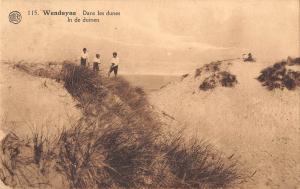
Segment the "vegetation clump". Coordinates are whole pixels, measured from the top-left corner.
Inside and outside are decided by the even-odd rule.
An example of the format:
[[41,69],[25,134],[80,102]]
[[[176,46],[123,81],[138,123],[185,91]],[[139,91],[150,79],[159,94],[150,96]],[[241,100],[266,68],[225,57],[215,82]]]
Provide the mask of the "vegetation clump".
[[[287,67],[288,65],[286,61],[282,61],[282,62],[275,63],[274,65],[266,68],[262,70],[260,75],[257,77],[258,81],[262,83],[262,85],[268,89],[269,90],[279,89],[283,90],[284,89],[293,90],[300,86],[300,73],[299,71],[295,71]],[[297,63],[296,63],[292,65],[297,65]]]
[[195,78],[200,77],[202,73],[202,75],[203,75],[201,84],[199,85],[199,89],[205,91],[211,90],[217,87],[217,86],[228,87],[233,87],[237,84],[237,80],[236,76],[225,70],[232,63],[228,62],[220,61],[215,61],[217,62],[212,62],[208,64],[206,64],[200,68],[196,69],[195,74]]
[[221,71],[223,72],[219,72],[205,78],[201,84],[200,83],[199,89],[205,91],[212,89],[213,89],[217,86],[220,85],[224,87],[234,87],[237,82],[236,76],[226,71]]
[[217,62],[212,62],[208,64],[206,64],[200,68],[198,68],[195,70],[195,74],[194,77],[196,78],[200,76],[202,74],[200,73],[206,72],[210,72],[214,73],[220,71],[220,67],[222,62],[220,61],[215,61]]
[[[220,77],[220,82],[223,87],[233,87],[237,82],[236,76],[226,71],[221,72],[219,73]],[[218,79],[218,76],[217,77]]]

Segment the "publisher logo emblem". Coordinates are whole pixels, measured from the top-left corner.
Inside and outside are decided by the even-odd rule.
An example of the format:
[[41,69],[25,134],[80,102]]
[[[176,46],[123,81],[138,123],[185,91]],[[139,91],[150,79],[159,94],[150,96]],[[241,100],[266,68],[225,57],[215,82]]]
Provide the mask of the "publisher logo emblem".
[[20,12],[16,11],[12,11],[11,13],[10,11],[9,17],[9,21],[14,24],[17,24],[21,22],[22,17]]

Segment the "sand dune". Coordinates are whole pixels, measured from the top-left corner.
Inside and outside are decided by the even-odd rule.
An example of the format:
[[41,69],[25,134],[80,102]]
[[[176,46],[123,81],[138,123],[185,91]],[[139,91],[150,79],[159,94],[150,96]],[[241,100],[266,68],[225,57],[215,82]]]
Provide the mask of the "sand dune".
[[[229,61],[232,65],[228,66],[229,73],[235,74],[238,82],[237,85],[231,88],[227,88],[219,86],[209,91],[203,91],[199,90],[200,83],[204,80],[205,76],[194,77],[194,73],[190,73],[187,77],[182,80],[169,85],[157,92],[153,92],[150,96],[150,101],[159,109],[164,111],[174,117],[182,125],[187,126],[186,131],[187,136],[196,135],[209,140],[214,143],[223,151],[229,155],[233,153],[239,158],[250,171],[256,172],[252,181],[245,184],[242,188],[296,188],[300,186],[300,177],[299,156],[300,152],[299,107],[300,100],[298,91],[279,90],[269,91],[262,87],[260,83],[256,80],[261,70],[265,67],[263,63],[259,62],[253,63],[245,63],[239,60]],[[179,129],[175,126],[170,129]],[[226,61],[221,63],[224,64],[229,63]]]

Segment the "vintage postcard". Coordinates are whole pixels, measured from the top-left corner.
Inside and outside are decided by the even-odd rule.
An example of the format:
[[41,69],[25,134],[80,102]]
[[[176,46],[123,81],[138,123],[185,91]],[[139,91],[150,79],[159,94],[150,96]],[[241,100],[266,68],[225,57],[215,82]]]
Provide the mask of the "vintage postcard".
[[300,189],[300,72],[299,25],[300,21],[299,0],[63,0],[1,0],[0,65],[0,189],[24,188],[29,189],[89,189],[108,188],[117,189],[130,188],[143,189],[186,188],[215,189]]

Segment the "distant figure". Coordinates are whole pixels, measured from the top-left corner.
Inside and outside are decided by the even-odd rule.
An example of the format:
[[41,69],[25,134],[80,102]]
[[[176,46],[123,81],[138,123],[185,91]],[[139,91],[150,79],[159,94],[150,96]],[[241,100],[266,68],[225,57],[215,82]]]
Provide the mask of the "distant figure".
[[81,55],[80,60],[81,66],[85,66],[84,67],[87,65],[88,61],[88,56],[87,49],[85,48],[83,48],[83,51]]
[[119,58],[117,56],[117,52],[113,52],[113,56],[110,62],[111,64],[111,65],[110,69],[108,73],[108,77],[110,77],[111,72],[113,71],[116,78],[117,76],[118,70]]
[[93,71],[99,72],[97,71],[99,71],[100,59],[100,54],[96,54],[96,56],[93,61]]
[[249,61],[249,62],[253,62],[254,60],[251,53],[250,54],[249,52],[248,57],[242,57],[244,58],[244,62]]

